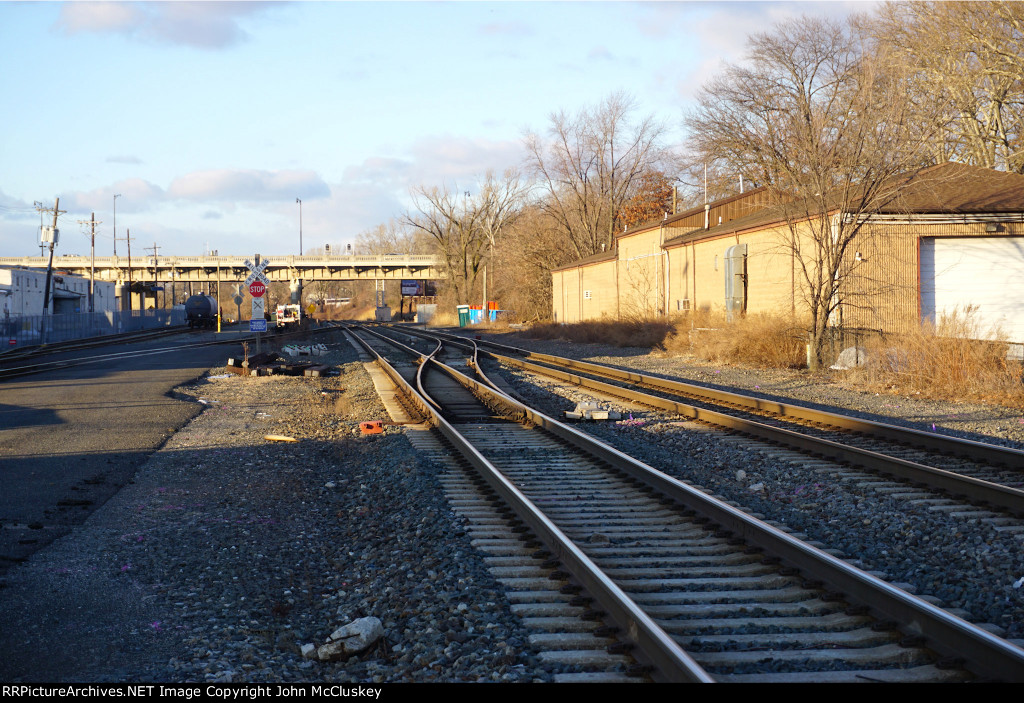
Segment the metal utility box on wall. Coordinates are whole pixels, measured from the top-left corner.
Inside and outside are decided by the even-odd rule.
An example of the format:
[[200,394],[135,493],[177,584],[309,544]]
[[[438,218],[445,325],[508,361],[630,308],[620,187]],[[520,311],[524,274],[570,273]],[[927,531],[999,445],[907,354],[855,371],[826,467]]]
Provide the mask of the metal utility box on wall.
[[727,318],[731,321],[735,313],[744,314],[747,308],[747,269],[746,265],[747,253],[747,244],[738,244],[727,248],[724,259],[725,306],[727,313]]

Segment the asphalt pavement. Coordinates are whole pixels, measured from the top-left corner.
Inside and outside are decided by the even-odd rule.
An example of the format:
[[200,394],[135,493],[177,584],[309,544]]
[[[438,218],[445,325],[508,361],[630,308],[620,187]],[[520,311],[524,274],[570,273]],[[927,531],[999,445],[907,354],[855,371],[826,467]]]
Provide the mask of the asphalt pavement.
[[[242,352],[239,344],[193,347],[187,345],[216,338],[215,333],[189,333],[150,342],[94,349],[78,353],[98,357],[120,351],[151,350],[164,352],[118,359],[109,358],[67,368],[0,381],[0,574],[74,528],[132,479],[139,466],[175,432],[200,412],[202,406],[172,397],[174,388],[226,363],[227,357]],[[224,333],[220,339],[236,338],[235,332]]]

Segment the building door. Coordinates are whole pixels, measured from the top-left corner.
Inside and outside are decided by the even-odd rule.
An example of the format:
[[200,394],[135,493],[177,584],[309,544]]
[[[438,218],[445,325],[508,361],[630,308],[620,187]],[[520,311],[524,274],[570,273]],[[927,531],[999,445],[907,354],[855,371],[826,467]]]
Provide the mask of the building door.
[[921,318],[936,321],[944,314],[962,313],[970,307],[977,308],[972,320],[977,324],[980,337],[989,337],[996,328],[1008,341],[1024,342],[1024,237],[921,238]]

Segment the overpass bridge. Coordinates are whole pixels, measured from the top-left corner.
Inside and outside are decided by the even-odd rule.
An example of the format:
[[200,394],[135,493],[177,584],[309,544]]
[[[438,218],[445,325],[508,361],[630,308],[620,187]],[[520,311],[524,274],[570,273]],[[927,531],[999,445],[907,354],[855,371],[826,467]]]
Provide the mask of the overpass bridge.
[[[62,255],[53,259],[54,270],[89,278],[93,269],[96,280],[143,283],[182,282],[214,283],[219,282],[244,281],[250,273],[245,261],[255,262],[256,257],[214,255],[191,257],[161,256],[123,257],[97,257]],[[444,278],[441,257],[430,255],[391,254],[385,255],[333,255],[316,255],[259,256],[269,262],[263,274],[273,282],[312,281],[401,280],[436,280]],[[49,257],[0,257],[0,268],[14,267],[46,270]]]

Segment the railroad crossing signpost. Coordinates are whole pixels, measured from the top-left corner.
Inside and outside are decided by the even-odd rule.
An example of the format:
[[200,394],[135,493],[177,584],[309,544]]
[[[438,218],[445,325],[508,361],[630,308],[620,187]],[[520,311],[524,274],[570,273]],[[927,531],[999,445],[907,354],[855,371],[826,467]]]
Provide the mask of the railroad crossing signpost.
[[268,331],[265,316],[265,294],[270,282],[262,272],[267,268],[268,260],[260,261],[257,254],[258,265],[246,260],[245,265],[251,271],[245,282],[252,297],[252,307],[250,323],[250,332],[257,332],[257,352],[260,351],[260,333]]
[[[250,286],[254,281],[258,280],[266,286],[269,285],[269,281],[263,273],[270,261],[265,259],[259,263],[254,265],[251,261],[247,260],[244,262],[246,266],[250,271],[250,274],[245,281],[245,286]],[[256,260],[259,260],[258,255]]]

